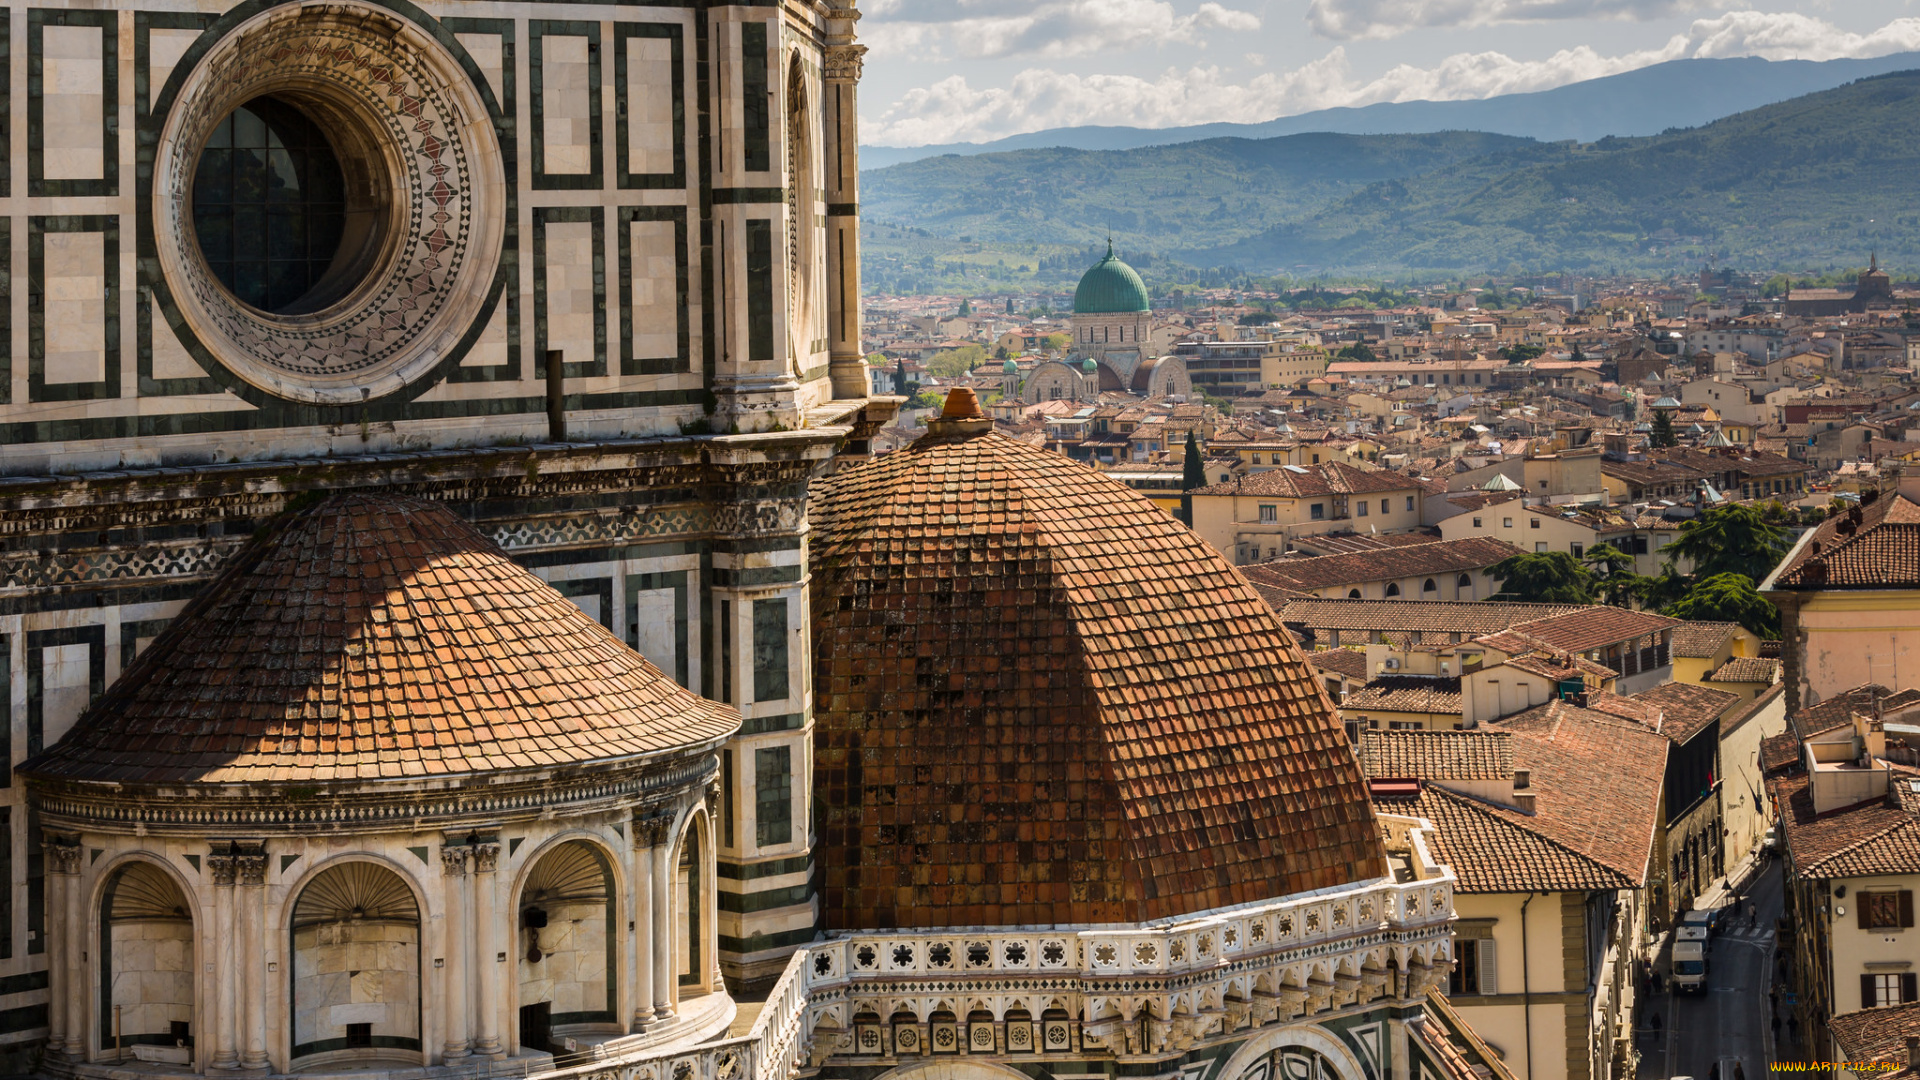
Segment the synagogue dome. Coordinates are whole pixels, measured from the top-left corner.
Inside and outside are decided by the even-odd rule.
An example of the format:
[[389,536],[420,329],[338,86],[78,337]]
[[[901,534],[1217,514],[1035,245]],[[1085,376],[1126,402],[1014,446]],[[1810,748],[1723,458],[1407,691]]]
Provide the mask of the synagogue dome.
[[1076,289],[1073,310],[1074,314],[1105,314],[1146,312],[1150,309],[1149,294],[1143,281],[1135,270],[1116,256],[1109,239],[1107,254],[1084,274]]

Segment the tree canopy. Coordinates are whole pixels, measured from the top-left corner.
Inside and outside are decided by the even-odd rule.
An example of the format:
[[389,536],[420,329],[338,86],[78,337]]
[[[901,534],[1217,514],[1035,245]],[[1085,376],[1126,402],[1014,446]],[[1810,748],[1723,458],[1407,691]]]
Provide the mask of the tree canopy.
[[1678,440],[1673,428],[1671,416],[1669,410],[1656,410],[1651,425],[1650,445],[1654,448],[1671,448],[1678,446]]
[[1594,602],[1594,575],[1567,552],[1519,553],[1489,567],[1487,573],[1503,582],[1501,591],[1490,599],[1508,601],[1585,604]]
[[1368,362],[1376,359],[1374,352],[1365,344],[1356,342],[1343,348],[1336,353],[1336,357],[1340,359]]
[[1764,580],[1785,553],[1787,546],[1785,530],[1768,523],[1763,513],[1749,506],[1731,503],[1710,510],[1682,525],[1679,536],[1667,549],[1670,565],[1680,558],[1690,559],[1693,565],[1692,575],[1696,582],[1727,573],[1743,575],[1755,582]]
[[1758,593],[1753,579],[1743,574],[1721,573],[1699,580],[1678,600],[1664,608],[1662,613],[1670,617],[1697,621],[1735,622],[1762,638],[1775,639],[1780,636],[1780,611]]

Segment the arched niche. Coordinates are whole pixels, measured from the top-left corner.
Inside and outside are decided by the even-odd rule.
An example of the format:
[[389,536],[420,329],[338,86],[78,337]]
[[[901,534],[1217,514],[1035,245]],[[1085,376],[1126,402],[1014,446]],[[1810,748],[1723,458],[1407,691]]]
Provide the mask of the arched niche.
[[614,904],[614,874],[603,850],[584,840],[567,840],[542,853],[529,870],[514,910],[517,939],[515,951],[521,1046],[546,1050],[555,1036],[593,1031],[620,1033],[615,1011],[616,935]]
[[710,992],[714,958],[709,951],[714,946],[716,929],[712,926],[707,894],[713,889],[713,856],[707,818],[703,812],[694,811],[681,831],[674,861],[673,882],[670,892],[671,917],[674,921],[674,981],[678,997],[689,997]]
[[195,1012],[196,970],[195,929],[191,906],[173,876],[152,863],[134,859],[111,872],[100,899],[98,1044],[102,1051],[123,1058],[190,1066],[198,1027]]
[[290,928],[292,1056],[296,1068],[335,1063],[387,1061],[421,1064],[421,912],[413,891],[395,871],[373,862],[349,861],[322,870],[305,885],[294,904]]

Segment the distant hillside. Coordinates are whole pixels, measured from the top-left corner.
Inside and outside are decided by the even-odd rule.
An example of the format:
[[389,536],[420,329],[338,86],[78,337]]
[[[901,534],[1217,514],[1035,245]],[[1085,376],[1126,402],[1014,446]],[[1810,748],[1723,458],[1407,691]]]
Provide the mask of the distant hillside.
[[1052,129],[981,143],[957,143],[909,148],[861,147],[862,169],[871,170],[947,154],[969,155],[1041,148],[1115,150],[1186,143],[1226,137],[1262,139],[1300,133],[1391,134],[1479,131],[1550,141],[1592,142],[1607,136],[1645,136],[1672,128],[1700,126],[1729,115],[1893,71],[1920,68],[1920,53],[1905,53],[1865,60],[1785,61],[1745,58],[1679,60],[1548,90],[1467,101],[1414,101],[1322,110],[1255,124],[1212,124],[1162,129],[1093,126]]
[[924,160],[863,176],[863,209],[869,220],[987,241],[1082,244],[1102,235],[1108,222],[1129,249],[1161,252],[1197,266],[1232,265],[1255,271],[1368,272],[1396,268],[1461,269],[1681,266],[1711,249],[1742,265],[1800,270],[1857,263],[1870,247],[1900,265],[1920,264],[1920,70],[1869,79],[1738,114],[1700,128],[1638,138],[1606,138],[1590,144],[1550,143],[1474,133],[1375,136],[1301,135],[1264,140],[1227,139],[1122,151],[1037,150]]
[[1566,267],[1643,263],[1652,249],[1685,245],[1691,237],[1732,262],[1761,267],[1811,268],[1856,262],[1871,247],[1887,260],[1911,266],[1920,256],[1920,70],[1874,78],[1730,117],[1699,129],[1638,139],[1609,139],[1580,147],[1560,144],[1529,155],[1497,155],[1438,168],[1417,177],[1374,184],[1307,215],[1227,246],[1192,245],[1186,256],[1205,265],[1224,262],[1272,268],[1309,265],[1489,268],[1512,264]]
[[983,240],[1081,244],[1104,237],[1109,229],[1131,247],[1196,248],[1230,244],[1269,226],[1295,220],[1371,183],[1414,177],[1451,164],[1501,154],[1523,154],[1538,144],[1508,136],[1456,133],[1409,136],[1300,135],[1259,141],[1234,139],[1115,152],[1050,149],[919,161],[862,176],[861,207],[865,218]]

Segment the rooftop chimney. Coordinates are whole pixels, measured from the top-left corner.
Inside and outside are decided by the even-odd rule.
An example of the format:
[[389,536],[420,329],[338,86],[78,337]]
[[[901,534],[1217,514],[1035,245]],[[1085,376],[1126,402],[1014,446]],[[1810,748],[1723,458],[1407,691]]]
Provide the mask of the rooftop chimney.
[[970,438],[992,431],[993,421],[982,413],[976,394],[969,387],[958,387],[948,392],[940,417],[928,420],[928,436]]
[[1515,790],[1513,798],[1514,808],[1525,814],[1532,815],[1536,813],[1536,799],[1537,793],[1531,790]]
[[1920,1036],[1908,1035],[1905,1039],[1907,1054],[1907,1068],[1911,1071],[1920,1072]]

